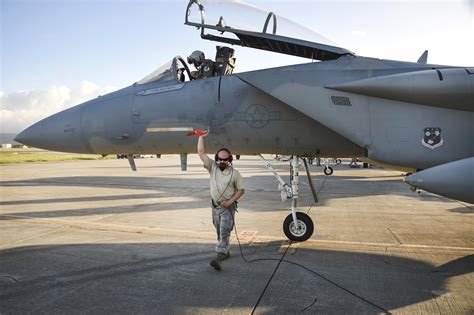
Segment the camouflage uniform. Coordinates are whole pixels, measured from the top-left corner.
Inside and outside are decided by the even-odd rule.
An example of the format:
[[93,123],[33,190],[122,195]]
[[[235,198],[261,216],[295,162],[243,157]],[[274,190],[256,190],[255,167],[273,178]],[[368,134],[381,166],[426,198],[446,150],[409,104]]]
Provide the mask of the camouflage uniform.
[[216,229],[218,242],[216,245],[215,250],[218,253],[229,253],[229,243],[230,235],[232,231],[234,224],[234,218],[236,210],[236,206],[235,203],[228,207],[229,208],[215,207],[211,202],[212,210],[213,223]]

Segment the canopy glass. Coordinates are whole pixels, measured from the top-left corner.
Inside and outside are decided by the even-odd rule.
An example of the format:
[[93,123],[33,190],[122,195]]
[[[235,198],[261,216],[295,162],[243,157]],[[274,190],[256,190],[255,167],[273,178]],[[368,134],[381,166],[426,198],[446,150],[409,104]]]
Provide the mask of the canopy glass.
[[277,35],[334,46],[337,46],[334,42],[315,32],[295,22],[283,17],[278,14],[264,10],[255,6],[239,1],[198,0],[191,0],[188,5],[186,16],[186,24],[198,27],[203,26],[210,29],[219,27]]
[[153,82],[171,80],[175,80],[179,82],[185,82],[185,74],[187,74],[189,80],[189,69],[187,65],[184,61],[180,56],[177,56],[162,65],[139,81],[138,80],[137,84],[145,84]]

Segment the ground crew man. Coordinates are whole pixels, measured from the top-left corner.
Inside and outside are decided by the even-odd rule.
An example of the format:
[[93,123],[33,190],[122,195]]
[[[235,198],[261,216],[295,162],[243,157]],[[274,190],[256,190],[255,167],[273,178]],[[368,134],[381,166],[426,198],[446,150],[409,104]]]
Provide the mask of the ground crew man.
[[218,241],[215,248],[217,255],[210,263],[213,268],[217,270],[221,270],[221,262],[230,257],[229,248],[229,240],[234,224],[235,213],[237,209],[237,201],[244,193],[244,189],[241,176],[239,172],[233,168],[231,152],[225,148],[220,149],[215,155],[215,160],[210,159],[205,152],[204,139],[208,134],[199,135],[198,146],[198,153],[200,158],[204,164],[204,167],[210,172],[210,191],[212,199],[211,201],[213,224],[216,229]]

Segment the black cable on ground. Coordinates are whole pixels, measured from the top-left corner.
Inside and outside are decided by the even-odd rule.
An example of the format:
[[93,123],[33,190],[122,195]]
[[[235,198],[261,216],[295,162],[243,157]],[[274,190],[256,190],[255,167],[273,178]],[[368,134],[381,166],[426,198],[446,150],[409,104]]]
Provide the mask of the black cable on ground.
[[[274,258],[264,258],[252,259],[250,260],[246,258],[243,252],[239,238],[237,236],[240,252],[242,257],[245,262],[249,263],[261,261],[278,261],[278,263],[265,287],[252,311],[252,315],[264,294],[269,284],[281,263],[282,262],[288,263],[299,267],[315,275],[337,287],[355,297],[369,304],[382,311],[386,314],[391,314],[389,311],[378,305],[360,296],[348,289],[347,289],[317,272],[301,264],[283,259],[292,243],[290,240],[290,243],[286,249],[285,252],[280,259]],[[316,298],[313,303],[303,309],[302,311],[308,308],[316,302]],[[237,230],[234,223],[235,232]]]
[[302,313],[306,310],[313,306],[317,301],[317,297],[316,296],[312,303],[307,306],[300,311],[300,313]]
[[[279,261],[268,281],[253,309],[251,313],[253,315],[260,302],[264,295],[270,283],[277,271],[282,262],[283,262],[297,266],[326,281],[340,289],[355,297],[368,304],[380,310],[386,314],[391,314],[389,311],[378,305],[360,296],[348,289],[347,289],[317,272],[301,264],[286,260],[284,258],[293,242],[291,240],[281,258],[269,258],[247,259],[243,253],[242,247],[239,239],[236,225],[234,216],[234,230],[238,243],[241,256],[243,260],[247,263],[251,263],[261,261]],[[312,303],[301,310],[303,312],[315,304],[317,300],[316,297]],[[328,176],[326,175],[318,193],[321,191]],[[313,202],[308,209],[307,214],[308,214],[315,203]]]
[[[288,251],[292,243],[292,241],[290,241],[284,253],[281,258],[280,258],[278,263],[268,281],[265,287],[261,293],[259,298],[256,303],[251,313],[253,315],[260,302],[264,295],[269,285],[280,265]],[[242,251],[241,249],[241,254],[243,255]],[[240,245],[240,240],[239,242],[239,247]],[[278,259],[273,259],[276,260]]]

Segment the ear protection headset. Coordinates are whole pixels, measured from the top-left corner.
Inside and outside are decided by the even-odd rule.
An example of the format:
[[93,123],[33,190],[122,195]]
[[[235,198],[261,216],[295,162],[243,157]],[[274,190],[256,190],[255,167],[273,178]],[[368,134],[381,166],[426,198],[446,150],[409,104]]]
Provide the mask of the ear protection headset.
[[228,153],[229,155],[229,160],[228,158],[229,163],[232,163],[233,159],[233,157],[230,151],[226,148],[223,148],[219,149],[215,155],[215,157],[214,161],[217,162],[218,160],[218,153],[222,151],[224,151]]

